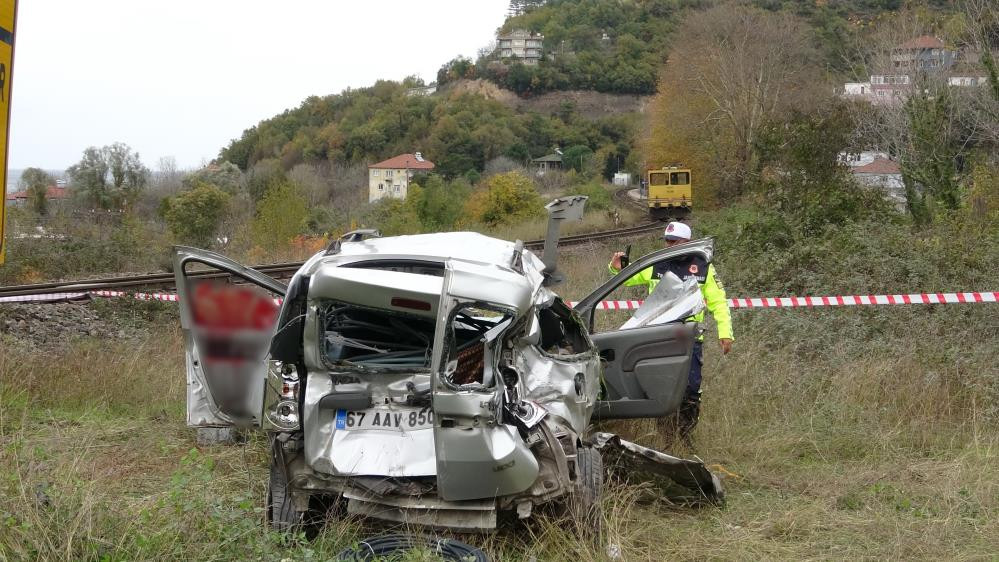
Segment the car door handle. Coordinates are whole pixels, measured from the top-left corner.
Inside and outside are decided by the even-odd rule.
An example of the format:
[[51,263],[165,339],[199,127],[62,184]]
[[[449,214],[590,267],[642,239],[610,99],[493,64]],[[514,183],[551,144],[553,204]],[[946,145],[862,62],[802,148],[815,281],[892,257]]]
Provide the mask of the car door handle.
[[615,359],[615,349],[605,349],[601,350],[599,354],[601,359],[608,362],[613,362]]

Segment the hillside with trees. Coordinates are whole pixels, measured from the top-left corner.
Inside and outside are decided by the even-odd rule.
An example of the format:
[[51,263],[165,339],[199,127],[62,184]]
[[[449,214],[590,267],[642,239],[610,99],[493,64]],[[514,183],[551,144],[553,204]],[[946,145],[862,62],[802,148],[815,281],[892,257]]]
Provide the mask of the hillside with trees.
[[437,172],[448,178],[483,172],[488,162],[504,156],[523,166],[530,158],[550,154],[555,146],[585,145],[595,153],[613,151],[627,158],[634,135],[634,116],[625,115],[589,120],[578,115],[570,103],[553,116],[536,113],[519,114],[503,103],[472,94],[427,96],[409,95],[409,89],[421,84],[414,78],[402,82],[380,81],[373,86],[322,97],[310,97],[299,107],[267,120],[248,130],[220,152],[220,160],[232,162],[245,171],[272,165],[288,170],[301,163],[349,166],[377,161],[400,153],[419,151],[436,164]]
[[[511,59],[501,60],[496,53],[486,50],[475,60],[459,57],[444,65],[437,75],[438,84],[445,84],[461,78],[484,78],[526,97],[550,91],[580,90],[647,95],[656,93],[660,70],[671,48],[682,47],[688,40],[690,30],[680,23],[689,13],[709,9],[722,3],[710,0],[549,0],[545,2],[511,2],[511,13],[516,14],[504,23],[500,33],[520,29],[543,35],[544,56],[537,65],[525,65]],[[782,0],[752,0],[738,4],[759,8],[768,12],[795,15],[808,26],[808,40],[815,53],[811,64],[824,71],[841,73],[854,67],[862,57],[861,40],[866,29],[886,13],[903,7],[902,0],[844,0],[832,2],[809,2]],[[931,12],[950,9],[953,3],[948,0],[937,0],[927,4],[925,9]]]

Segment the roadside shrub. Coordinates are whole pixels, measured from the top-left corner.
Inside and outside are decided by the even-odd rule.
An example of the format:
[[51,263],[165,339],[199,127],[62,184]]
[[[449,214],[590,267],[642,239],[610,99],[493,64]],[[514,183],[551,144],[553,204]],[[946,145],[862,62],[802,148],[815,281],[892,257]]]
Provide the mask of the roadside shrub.
[[612,200],[611,195],[607,189],[598,183],[587,183],[580,186],[573,187],[569,189],[566,195],[583,195],[588,197],[587,206],[588,211],[606,210],[612,206]]
[[474,193],[468,200],[464,207],[464,224],[477,222],[491,226],[501,224],[510,224],[543,215],[543,201],[535,189],[532,181],[517,171],[494,175],[484,182],[485,189]]
[[165,221],[176,239],[180,242],[201,247],[211,246],[227,210],[231,196],[220,188],[208,183],[198,183],[195,187],[170,198],[164,199],[161,205],[161,212]]
[[455,226],[461,217],[462,208],[471,191],[471,187],[464,180],[457,180],[447,183],[440,175],[432,174],[422,179],[419,185],[413,183],[407,198],[406,205],[414,210],[423,232],[436,232],[453,230]]
[[308,210],[305,198],[300,194],[296,185],[286,180],[282,179],[272,183],[257,206],[257,213],[253,223],[253,238],[256,244],[267,250],[274,250],[286,245],[298,234],[302,232],[308,217]]
[[[412,234],[420,232],[422,228],[415,206],[410,202],[400,199],[387,197],[373,203],[364,214],[362,222],[365,226],[376,228],[380,230],[383,236],[391,236],[403,234]],[[420,197],[420,186],[411,185],[408,194],[410,198]]]

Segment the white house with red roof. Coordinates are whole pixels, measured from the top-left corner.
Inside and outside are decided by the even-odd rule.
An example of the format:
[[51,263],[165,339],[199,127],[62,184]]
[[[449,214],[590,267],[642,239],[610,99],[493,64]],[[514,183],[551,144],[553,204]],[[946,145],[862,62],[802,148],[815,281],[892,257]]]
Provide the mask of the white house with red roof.
[[888,200],[892,202],[900,211],[905,209],[906,203],[905,189],[899,164],[879,155],[870,162],[862,165],[851,166],[850,170],[857,181],[862,185],[873,188],[880,189]]
[[369,203],[387,197],[406,199],[409,184],[415,172],[428,172],[434,169],[434,163],[423,158],[419,151],[412,154],[402,154],[369,166]]

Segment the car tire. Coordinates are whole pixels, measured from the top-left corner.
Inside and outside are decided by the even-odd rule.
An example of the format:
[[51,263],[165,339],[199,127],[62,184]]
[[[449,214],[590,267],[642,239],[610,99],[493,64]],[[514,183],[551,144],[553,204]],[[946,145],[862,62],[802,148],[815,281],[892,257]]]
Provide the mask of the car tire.
[[288,484],[285,467],[281,466],[272,459],[270,466],[270,474],[267,498],[266,514],[271,528],[275,531],[286,533],[294,533],[303,530],[306,519],[307,512],[296,509]]
[[582,447],[577,450],[576,469],[576,488],[574,496],[571,501],[573,517],[582,533],[593,534],[593,538],[599,538],[602,520],[601,504],[604,479],[604,471],[602,457],[599,451],[591,447]]

